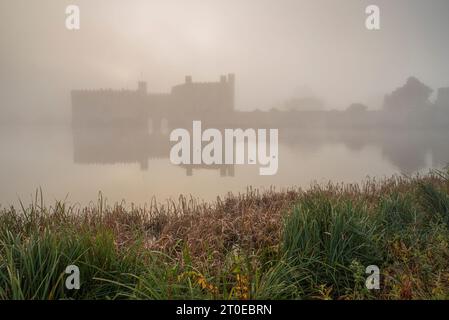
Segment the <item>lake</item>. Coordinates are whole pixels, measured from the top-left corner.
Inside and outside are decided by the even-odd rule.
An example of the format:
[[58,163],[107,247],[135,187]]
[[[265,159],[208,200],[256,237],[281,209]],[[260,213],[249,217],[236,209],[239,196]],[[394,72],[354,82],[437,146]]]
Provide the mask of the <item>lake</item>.
[[3,207],[19,204],[19,199],[29,204],[37,188],[41,187],[47,204],[51,204],[55,200],[67,199],[68,203],[85,205],[97,200],[99,190],[110,204],[124,200],[127,204],[134,203],[140,205],[148,204],[154,196],[160,203],[169,198],[177,198],[180,194],[189,195],[201,200],[213,200],[230,192],[245,192],[248,186],[263,189],[274,187],[278,190],[296,187],[307,188],[311,183],[344,182],[351,183],[360,182],[369,177],[383,178],[396,174],[413,174],[417,172],[426,172],[431,168],[443,168],[449,161],[448,132],[427,130],[399,131],[371,131],[341,130],[337,131],[317,130],[279,130],[279,168],[277,174],[272,176],[260,176],[258,165],[217,166],[213,167],[199,166],[188,167],[172,165],[168,157],[169,143],[167,135],[152,139],[136,130],[73,130],[69,127],[36,126],[32,127],[18,126],[3,126],[0,130],[0,147],[2,151],[0,161],[0,202]]

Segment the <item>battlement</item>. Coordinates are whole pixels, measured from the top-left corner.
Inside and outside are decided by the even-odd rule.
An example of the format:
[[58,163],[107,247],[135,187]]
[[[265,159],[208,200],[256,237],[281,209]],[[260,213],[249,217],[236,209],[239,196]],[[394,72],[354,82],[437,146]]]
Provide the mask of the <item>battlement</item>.
[[93,90],[75,90],[71,91],[72,105],[72,119],[75,124],[91,123],[116,122],[124,119],[128,122],[144,123],[146,119],[153,117],[162,118],[178,118],[180,114],[201,115],[205,113],[229,113],[234,111],[234,95],[235,77],[233,74],[223,75],[215,82],[193,82],[192,76],[186,76],[184,83],[172,87],[169,93],[152,93],[148,92],[147,82],[139,81],[135,90],[124,89],[114,90],[110,88]]
[[178,86],[187,85],[185,84],[194,85],[212,85],[221,84],[225,83],[234,84],[235,80],[235,75],[233,74],[230,74],[226,75],[221,75],[218,82],[208,81],[210,82],[193,82],[193,80],[192,76],[186,76],[185,79],[185,83],[183,84],[178,85]]
[[109,89],[99,89],[91,90],[87,89],[77,90],[72,90],[72,94],[81,95],[108,95],[106,94],[115,95],[120,95],[127,94],[132,95],[137,94],[135,93],[139,91],[134,90],[124,89],[116,90],[108,88]]
[[[113,95],[126,94],[133,95],[137,93],[143,93],[147,95],[158,96],[163,96],[171,93],[151,93],[147,91],[147,82],[143,81],[139,81],[136,90],[125,89],[123,88],[118,90],[110,88],[90,89],[82,89],[72,90],[71,93],[77,95],[105,95],[109,94]],[[235,74],[228,74],[227,76],[225,75],[220,76],[219,81],[213,82],[214,81],[206,82],[193,82],[192,76],[186,76],[183,84],[176,85],[172,87],[171,92],[176,91],[177,88],[194,86],[192,87],[210,87],[212,86],[221,87],[224,89],[230,88],[222,85],[228,85],[234,87],[235,83]]]
[[218,82],[193,82],[192,76],[186,76],[184,84],[177,85],[172,88],[171,93],[174,104],[178,106],[182,110],[190,110],[196,112],[234,112],[234,97],[235,77],[232,73],[227,76],[221,75]]

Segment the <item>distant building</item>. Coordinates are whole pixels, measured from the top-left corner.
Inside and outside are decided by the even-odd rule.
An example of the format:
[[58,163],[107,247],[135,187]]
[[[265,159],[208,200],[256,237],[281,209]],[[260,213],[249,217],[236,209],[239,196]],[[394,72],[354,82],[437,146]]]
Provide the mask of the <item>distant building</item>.
[[352,103],[345,111],[353,113],[357,113],[364,112],[368,111],[368,107],[365,105],[361,103]]
[[449,108],[449,87],[444,87],[446,88],[439,88],[437,92],[437,99],[435,104],[440,107],[445,107]]
[[197,114],[202,115],[209,113],[219,114],[223,113],[227,114],[234,111],[235,77],[232,73],[226,76],[221,76],[218,82],[193,82],[191,75],[186,77],[184,83],[173,87],[170,93],[149,93],[146,82],[140,81],[136,90],[114,90],[110,89],[92,90],[75,90],[71,91],[72,107],[72,121],[75,126],[106,124],[128,124],[132,125],[141,124],[147,125],[149,118],[158,122],[162,119],[175,119],[187,114],[193,115]]

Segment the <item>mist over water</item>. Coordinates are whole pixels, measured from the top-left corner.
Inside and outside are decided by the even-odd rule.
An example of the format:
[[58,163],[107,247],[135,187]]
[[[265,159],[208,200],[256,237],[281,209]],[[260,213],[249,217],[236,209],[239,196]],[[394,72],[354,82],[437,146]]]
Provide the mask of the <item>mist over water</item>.
[[3,150],[9,150],[2,155],[0,174],[3,178],[0,191],[2,206],[17,205],[19,198],[26,202],[30,202],[37,187],[42,187],[46,199],[50,202],[67,198],[68,202],[86,205],[91,201],[95,201],[100,190],[109,203],[124,201],[141,205],[151,202],[152,196],[161,202],[170,197],[175,199],[182,194],[205,200],[215,200],[217,196],[224,196],[229,192],[245,192],[248,186],[264,189],[274,187],[278,190],[296,187],[309,187],[311,183],[344,182],[354,183],[364,181],[368,176],[380,179],[395,174],[413,174],[419,171],[426,172],[431,168],[442,168],[449,160],[448,131],[437,131],[423,132],[418,130],[405,133],[397,133],[395,137],[381,132],[370,134],[349,131],[337,133],[329,131],[310,132],[284,129],[280,131],[279,170],[275,176],[260,176],[258,166],[246,165],[200,167],[172,165],[168,158],[168,140],[160,141],[161,146],[155,146],[137,138],[134,133],[112,132],[105,134],[104,130],[93,129],[84,137],[74,137],[71,128],[27,128],[2,130],[0,141]]
[[[280,189],[309,186],[313,182],[360,182],[368,176],[379,179],[395,174],[413,174],[449,164],[449,44],[440,37],[449,27],[449,1],[433,1],[431,6],[424,1],[377,1],[382,11],[382,29],[375,32],[368,31],[364,25],[366,1],[267,1],[131,1],[24,1],[0,0],[0,151],[0,202],[3,207],[18,203],[19,198],[28,203],[37,188],[41,187],[48,201],[66,199],[72,203],[86,204],[96,200],[100,190],[110,202],[149,203],[154,196],[160,201],[183,194],[206,200],[213,200],[230,192],[244,192],[247,187]],[[279,170],[275,176],[260,176],[257,165],[176,166],[171,163],[169,133],[176,128],[192,129],[192,120],[202,120],[206,128],[279,128]],[[72,3],[81,6],[81,30],[72,32],[65,29],[65,6]]]

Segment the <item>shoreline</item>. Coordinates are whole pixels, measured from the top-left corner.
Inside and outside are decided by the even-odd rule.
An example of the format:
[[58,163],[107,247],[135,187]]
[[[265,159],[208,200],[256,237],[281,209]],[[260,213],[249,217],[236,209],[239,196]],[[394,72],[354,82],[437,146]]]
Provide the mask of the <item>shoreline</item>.
[[[338,184],[316,185],[306,190],[282,192],[252,190],[212,202],[196,202],[183,196],[167,205],[127,209],[119,205],[105,207],[102,200],[97,205],[76,210],[62,202],[42,207],[39,196],[29,207],[0,208],[0,299],[277,299],[449,299],[449,171],[434,171],[425,175],[410,177],[397,176],[380,181],[372,179],[360,184]],[[76,264],[80,270],[80,290],[68,290],[64,285],[65,267]],[[380,290],[370,290],[365,287],[365,269],[373,264],[380,269]]]

